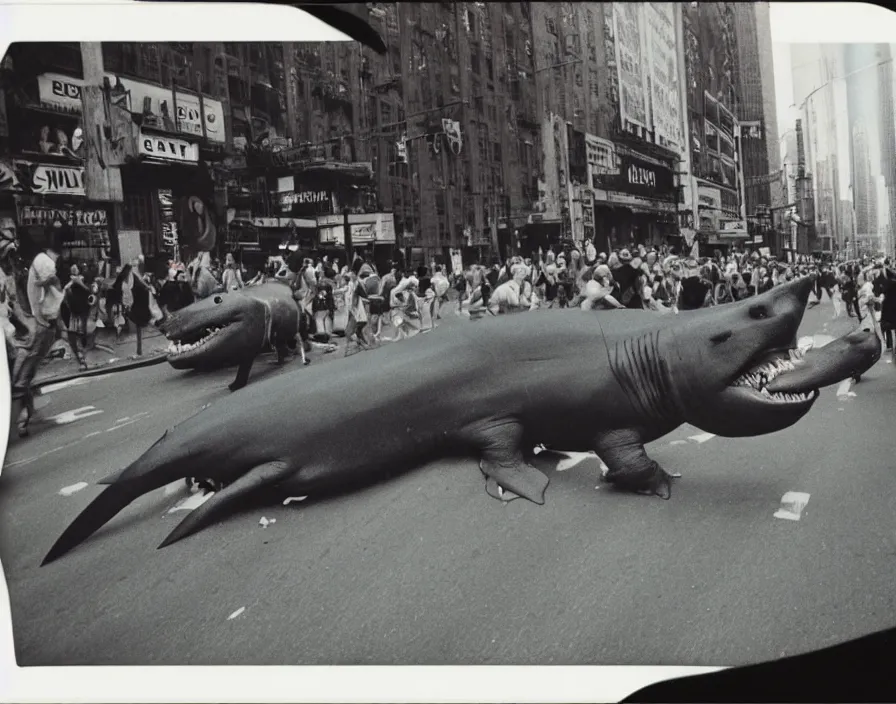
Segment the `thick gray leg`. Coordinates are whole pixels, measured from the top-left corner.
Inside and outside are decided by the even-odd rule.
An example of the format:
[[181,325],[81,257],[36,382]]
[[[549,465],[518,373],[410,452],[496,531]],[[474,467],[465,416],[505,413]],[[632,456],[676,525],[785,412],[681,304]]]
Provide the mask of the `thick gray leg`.
[[229,386],[230,391],[234,392],[246,386],[248,382],[250,372],[254,362],[254,358],[250,358],[249,360],[244,362],[239,366],[236,378]]
[[279,461],[264,464],[254,468],[213,496],[200,506],[189,513],[159,546],[159,550],[206,527],[220,518],[227,511],[246,498],[250,494],[263,487],[272,485],[286,478],[293,472],[285,463]]
[[601,433],[595,441],[595,451],[609,468],[605,480],[624,490],[650,495],[655,495],[668,500],[671,496],[671,476],[656,462],[649,458],[644,447],[644,435],[636,429],[623,429]]
[[526,462],[522,450],[523,426],[515,420],[501,420],[483,424],[469,429],[466,434],[470,441],[480,449],[481,454],[480,469],[487,479],[486,488],[487,493],[494,498],[504,501],[509,501],[519,497],[525,498],[539,505],[544,504],[544,495],[550,479],[536,468]]

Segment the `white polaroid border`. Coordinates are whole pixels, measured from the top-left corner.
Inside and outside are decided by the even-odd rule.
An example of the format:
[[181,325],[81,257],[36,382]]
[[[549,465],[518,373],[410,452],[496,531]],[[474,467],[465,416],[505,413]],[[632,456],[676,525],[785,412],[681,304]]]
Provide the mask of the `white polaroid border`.
[[[0,589],[0,702],[232,702],[615,702],[656,681],[723,669],[719,667],[218,667],[16,667],[8,593],[4,575]],[[23,3],[0,2],[0,57],[13,41],[346,41],[347,36],[295,8],[256,4],[133,3],[126,0],[94,0],[90,3],[32,0]],[[774,44],[801,43],[889,42],[896,34],[896,14],[874,4],[848,3],[771,3],[772,40]],[[3,350],[4,371],[0,372],[0,395],[9,399],[9,382]],[[0,420],[8,429],[10,409],[7,403],[0,404]],[[5,457],[6,433],[0,433],[0,449]],[[776,73],[789,72],[789,65],[776,65]]]

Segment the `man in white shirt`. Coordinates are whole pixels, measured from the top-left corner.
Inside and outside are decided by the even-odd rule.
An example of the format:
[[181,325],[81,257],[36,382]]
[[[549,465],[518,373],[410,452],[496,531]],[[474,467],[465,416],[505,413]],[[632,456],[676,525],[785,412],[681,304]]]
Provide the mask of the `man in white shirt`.
[[34,412],[33,397],[31,385],[39,364],[47,354],[55,341],[63,295],[63,291],[57,273],[57,262],[61,248],[63,223],[57,222],[47,228],[44,250],[35,257],[29,269],[27,284],[27,294],[35,325],[33,334],[24,352],[17,360],[13,376],[13,394],[23,399],[24,405],[17,422],[19,436],[28,435],[27,427]]

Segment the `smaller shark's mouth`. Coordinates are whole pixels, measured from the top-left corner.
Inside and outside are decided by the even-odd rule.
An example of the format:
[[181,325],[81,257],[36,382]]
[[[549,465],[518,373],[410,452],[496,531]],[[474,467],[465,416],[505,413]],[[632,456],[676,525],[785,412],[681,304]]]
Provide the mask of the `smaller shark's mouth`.
[[778,375],[794,371],[804,363],[804,353],[798,349],[790,349],[783,352],[775,352],[770,356],[766,356],[761,364],[753,367],[733,382],[731,386],[736,388],[747,389],[763,400],[779,404],[804,404],[814,401],[820,394],[819,389],[811,389],[807,391],[784,393],[773,393],[767,387]]
[[204,347],[218,336],[229,327],[229,324],[224,324],[202,329],[189,334],[180,336],[178,339],[172,339],[170,344],[167,350],[169,357],[179,357],[198,350]]

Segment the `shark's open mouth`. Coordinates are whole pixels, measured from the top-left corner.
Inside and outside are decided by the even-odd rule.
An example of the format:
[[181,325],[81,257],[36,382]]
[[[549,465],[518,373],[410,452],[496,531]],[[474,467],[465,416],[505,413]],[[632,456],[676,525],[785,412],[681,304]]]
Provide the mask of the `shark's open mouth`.
[[206,345],[224,330],[229,327],[229,324],[224,324],[198,330],[186,335],[182,335],[177,339],[172,340],[167,350],[169,357],[177,357],[198,350]]
[[801,404],[814,401],[820,393],[818,389],[811,389],[807,391],[794,393],[774,393],[768,390],[768,386],[775,377],[785,373],[794,371],[803,363],[804,353],[798,349],[790,349],[785,351],[776,352],[764,358],[762,363],[753,367],[733,382],[731,386],[738,388],[748,389],[764,400],[782,404]]

